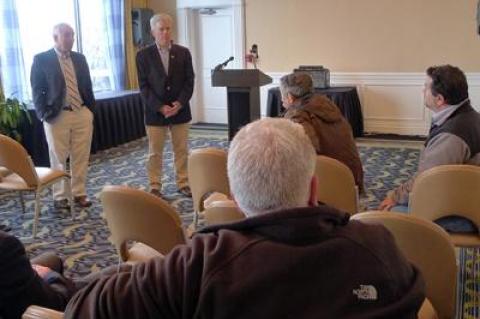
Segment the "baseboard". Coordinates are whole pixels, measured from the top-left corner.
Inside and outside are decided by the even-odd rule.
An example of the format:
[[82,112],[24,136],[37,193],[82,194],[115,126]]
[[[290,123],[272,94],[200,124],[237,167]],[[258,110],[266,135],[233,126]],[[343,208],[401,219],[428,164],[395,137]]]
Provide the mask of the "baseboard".
[[228,125],[226,124],[214,123],[196,122],[197,123],[192,123],[191,128],[195,129],[204,130],[226,131],[228,130]]
[[362,138],[371,139],[392,140],[391,141],[425,141],[426,137],[427,136],[419,135],[406,135],[394,134],[374,133],[365,133],[362,137]]

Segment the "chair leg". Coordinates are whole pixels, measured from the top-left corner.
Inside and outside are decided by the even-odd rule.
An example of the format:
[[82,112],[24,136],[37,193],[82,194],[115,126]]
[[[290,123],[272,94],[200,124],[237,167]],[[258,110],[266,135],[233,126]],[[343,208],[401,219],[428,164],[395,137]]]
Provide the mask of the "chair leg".
[[70,193],[69,200],[70,212],[72,220],[73,221],[75,220],[74,211],[74,204],[73,199],[71,194]]
[[196,230],[198,226],[199,214],[199,212],[195,211],[194,212],[194,216],[193,225],[195,229]]
[[355,214],[360,212],[359,209],[360,204],[360,200],[359,189],[357,185],[355,185]]
[[35,213],[33,227],[32,231],[33,237],[34,238],[36,238],[37,230],[37,226],[39,218],[41,205],[40,198],[40,192],[41,191],[37,190],[35,192]]
[[119,251],[117,266],[117,275],[120,272],[121,266],[123,263],[122,259],[120,255],[120,253]]
[[72,220],[73,221],[75,220],[74,211],[74,207],[73,196],[72,192],[71,185],[70,177],[65,177],[68,190],[68,197],[70,209],[70,212]]
[[19,194],[22,209],[22,213],[25,214],[26,211],[25,207],[25,203],[23,193],[24,192],[20,191]]

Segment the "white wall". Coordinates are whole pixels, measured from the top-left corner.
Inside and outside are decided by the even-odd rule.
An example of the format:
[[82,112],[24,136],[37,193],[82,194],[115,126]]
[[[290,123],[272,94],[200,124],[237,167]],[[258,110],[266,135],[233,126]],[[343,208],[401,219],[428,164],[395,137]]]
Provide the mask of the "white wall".
[[246,0],[246,45],[258,44],[260,58],[259,67],[268,72],[287,72],[301,65],[324,65],[334,72],[422,72],[431,65],[450,64],[458,66],[466,72],[480,72],[480,38],[477,32],[476,15],[478,0],[276,0]]

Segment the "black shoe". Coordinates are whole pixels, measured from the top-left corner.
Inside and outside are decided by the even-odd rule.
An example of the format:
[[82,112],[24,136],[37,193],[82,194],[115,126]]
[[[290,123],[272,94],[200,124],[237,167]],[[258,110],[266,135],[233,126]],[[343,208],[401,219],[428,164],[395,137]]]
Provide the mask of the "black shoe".
[[53,205],[56,210],[70,209],[70,207],[68,199],[63,199],[59,200],[54,200],[54,205]]
[[0,231],[8,232],[11,231],[11,227],[8,226],[3,224],[0,224]]
[[189,186],[185,186],[178,190],[179,193],[187,197],[192,197],[192,193],[190,188]]

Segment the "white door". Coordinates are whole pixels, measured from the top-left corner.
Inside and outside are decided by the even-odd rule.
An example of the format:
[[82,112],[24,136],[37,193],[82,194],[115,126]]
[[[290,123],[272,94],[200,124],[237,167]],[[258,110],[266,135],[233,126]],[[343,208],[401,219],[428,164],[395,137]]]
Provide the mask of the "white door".
[[[211,87],[211,70],[217,65],[235,54],[234,22],[233,11],[230,7],[222,9],[197,9],[194,11],[196,16],[194,20],[197,24],[196,30],[197,32],[196,55],[196,69],[197,75],[196,88],[198,93],[196,106],[197,122],[228,124],[227,115],[227,106],[226,87]],[[235,60],[230,62],[226,68],[241,68],[242,64],[235,56]]]

